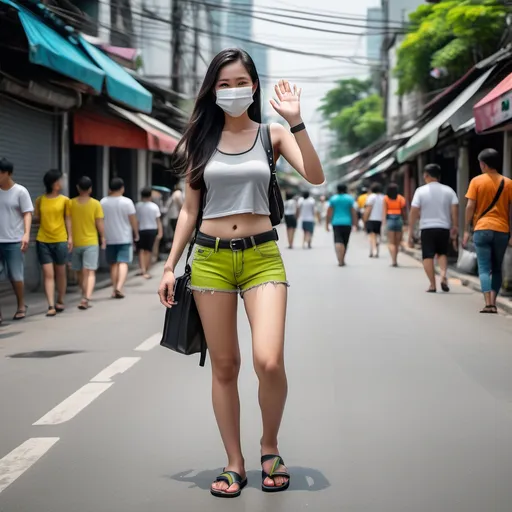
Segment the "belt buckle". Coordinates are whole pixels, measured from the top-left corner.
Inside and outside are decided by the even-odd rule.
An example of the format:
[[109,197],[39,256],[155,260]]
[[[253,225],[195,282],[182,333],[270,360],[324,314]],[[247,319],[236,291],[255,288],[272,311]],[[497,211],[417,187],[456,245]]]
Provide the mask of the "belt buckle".
[[245,244],[240,244],[242,245],[241,247],[237,247],[237,244],[243,242],[243,238],[234,238],[236,239],[231,239],[229,242],[229,246],[230,248],[233,252],[242,250],[245,248]]

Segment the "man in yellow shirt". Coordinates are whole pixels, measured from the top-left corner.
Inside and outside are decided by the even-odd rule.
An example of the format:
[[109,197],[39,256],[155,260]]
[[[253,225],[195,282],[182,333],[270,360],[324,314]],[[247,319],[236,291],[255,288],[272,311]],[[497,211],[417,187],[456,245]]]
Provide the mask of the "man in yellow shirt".
[[82,310],[88,310],[91,296],[94,290],[99,259],[99,245],[98,234],[99,232],[102,249],[106,246],[104,231],[104,215],[100,202],[91,197],[92,189],[92,180],[84,175],[79,181],[77,187],[79,195],[71,200],[70,205],[73,239],[72,269],[79,272],[79,280],[82,291],[82,299],[78,307]]
[[362,220],[368,196],[368,192],[367,188],[363,187],[361,190],[361,193],[357,199],[358,213],[358,223],[357,227],[359,231],[361,229],[360,222]]

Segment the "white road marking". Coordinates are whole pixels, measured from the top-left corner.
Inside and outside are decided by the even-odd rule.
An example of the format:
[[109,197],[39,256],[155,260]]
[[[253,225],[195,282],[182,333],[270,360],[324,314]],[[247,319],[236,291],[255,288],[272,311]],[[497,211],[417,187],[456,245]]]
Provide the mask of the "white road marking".
[[75,416],[110,387],[114,383],[88,383],[67,398],[32,425],[57,425],[68,421],[75,417]]
[[44,455],[59,439],[57,436],[52,438],[31,438],[16,448],[0,460],[0,493],[4,490],[18,478]]
[[136,351],[148,351],[152,349],[159,344],[162,338],[162,333],[156,333],[147,339],[134,349]]
[[124,373],[126,371],[139,361],[142,357],[121,357],[102,371],[92,378],[90,382],[111,382],[113,376]]

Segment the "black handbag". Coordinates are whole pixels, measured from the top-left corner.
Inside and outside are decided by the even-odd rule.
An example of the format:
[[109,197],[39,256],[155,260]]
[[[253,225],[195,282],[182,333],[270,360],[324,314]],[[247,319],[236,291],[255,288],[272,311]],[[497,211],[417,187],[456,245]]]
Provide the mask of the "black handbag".
[[176,278],[174,290],[174,300],[177,304],[166,310],[162,339],[160,343],[162,346],[181,354],[190,355],[200,353],[200,360],[199,365],[204,368],[207,351],[207,346],[204,331],[192,292],[189,287],[191,276],[191,268],[189,261],[199,228],[202,215],[200,211],[197,218],[194,236],[192,241],[189,246],[185,266],[185,271],[183,275]]
[[280,224],[284,215],[284,202],[277,179],[272,141],[271,140],[270,125],[266,124],[265,125],[261,125],[260,134],[263,146],[265,150],[267,157],[271,173],[268,193],[269,201],[270,219],[273,227]]

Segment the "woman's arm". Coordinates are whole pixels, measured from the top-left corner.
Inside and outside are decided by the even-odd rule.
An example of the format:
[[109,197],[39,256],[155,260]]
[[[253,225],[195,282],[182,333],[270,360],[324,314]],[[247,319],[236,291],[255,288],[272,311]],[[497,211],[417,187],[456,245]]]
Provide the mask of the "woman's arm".
[[383,201],[382,220],[382,225],[385,226],[386,224],[387,219],[388,207],[387,202],[385,197]]
[[169,272],[174,273],[175,268],[182,255],[185,248],[190,239],[195,227],[199,210],[201,194],[199,190],[193,190],[187,182],[184,203],[179,215],[171,251],[164,267],[164,273]]

